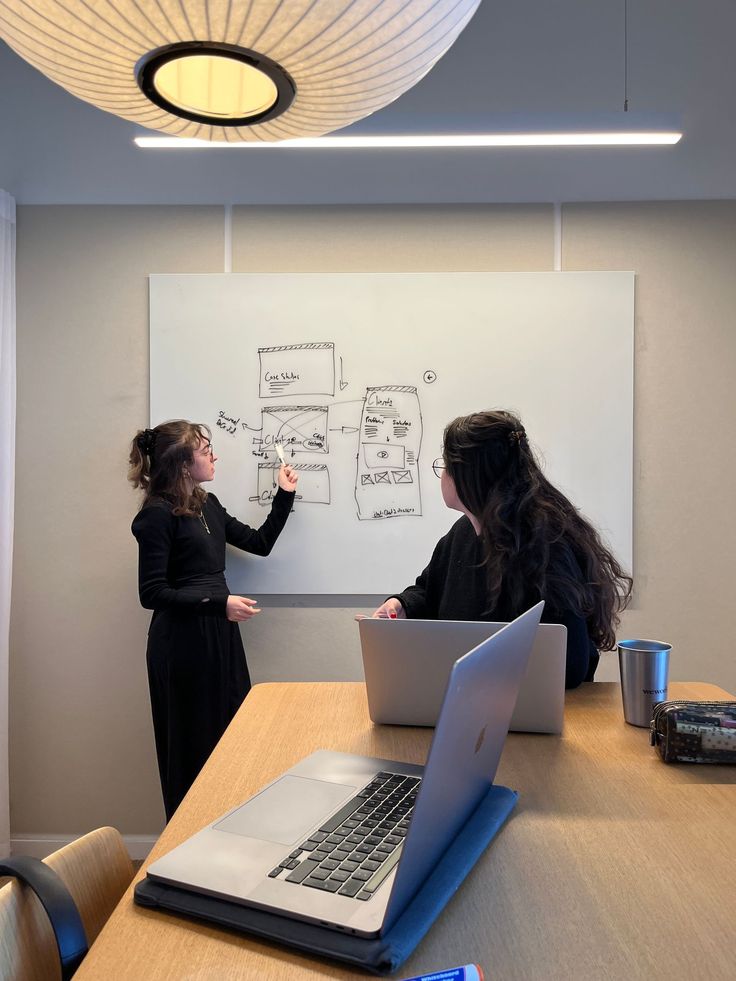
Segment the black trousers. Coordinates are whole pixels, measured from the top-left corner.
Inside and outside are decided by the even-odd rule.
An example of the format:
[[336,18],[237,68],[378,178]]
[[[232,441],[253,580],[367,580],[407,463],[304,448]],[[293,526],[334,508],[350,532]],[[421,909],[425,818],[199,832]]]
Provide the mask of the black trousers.
[[152,713],[159,770],[167,822],[171,818],[250,689],[250,679],[238,625],[225,619],[164,610],[154,612],[148,636],[147,663]]

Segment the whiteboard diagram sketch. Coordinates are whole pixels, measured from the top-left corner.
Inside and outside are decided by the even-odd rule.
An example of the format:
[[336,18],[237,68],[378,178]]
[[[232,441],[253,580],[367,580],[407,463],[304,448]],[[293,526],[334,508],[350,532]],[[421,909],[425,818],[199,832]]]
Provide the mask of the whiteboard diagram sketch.
[[318,394],[333,395],[335,387],[334,343],[307,343],[303,344],[263,348],[258,350],[260,365],[260,386],[259,390],[261,397],[279,397],[285,395],[314,395]]
[[277,442],[293,456],[297,452],[328,452],[327,432],[328,406],[274,406],[262,409],[262,426],[261,447],[266,450]]
[[[366,389],[359,427],[340,427],[339,432],[359,434],[361,452],[356,452],[357,469],[355,495],[358,517],[363,521],[422,514],[418,465],[422,434],[421,413],[416,386],[380,386]],[[288,456],[290,465],[300,474],[296,500],[301,504],[331,504],[329,467],[324,464],[297,462],[296,458],[315,453],[328,455],[329,405],[308,405],[290,404],[262,407],[260,432],[219,410],[215,425],[232,436],[241,428],[253,432],[253,456],[269,460],[258,464],[258,493],[248,499],[269,507],[277,488],[278,460],[273,458],[278,444]],[[271,398],[274,384],[284,396],[284,388],[293,385],[292,394],[305,394],[304,388],[334,387],[334,343],[306,343],[258,350],[260,379],[259,392],[260,399]],[[341,390],[347,385],[341,380]]]
[[[291,468],[298,473],[298,499],[301,504],[330,504],[330,494],[329,471],[325,465],[318,464],[290,463]],[[281,463],[277,462],[258,463],[258,495],[251,500],[257,500],[260,505],[270,505],[277,490],[276,476]]]
[[[435,543],[459,516],[445,508],[431,463],[440,454],[443,428],[451,418],[484,408],[507,407],[520,413],[534,446],[542,450],[545,472],[602,531],[627,569],[632,566],[633,347],[633,272],[593,273],[438,273],[154,275],[150,277],[151,423],[182,416],[211,426],[219,459],[212,489],[231,513],[257,527],[276,490],[277,442],[299,474],[298,499],[282,537],[267,561],[229,551],[227,577],[232,590],[257,597],[269,593],[315,593],[388,594],[411,583],[428,561]],[[202,348],[208,351],[210,370],[202,372]],[[602,372],[613,382],[601,385]]]
[[360,427],[360,451],[357,456],[356,498],[359,518],[372,520],[407,515],[418,516],[422,514],[418,465],[422,436],[421,412],[416,386],[384,386],[367,389]]

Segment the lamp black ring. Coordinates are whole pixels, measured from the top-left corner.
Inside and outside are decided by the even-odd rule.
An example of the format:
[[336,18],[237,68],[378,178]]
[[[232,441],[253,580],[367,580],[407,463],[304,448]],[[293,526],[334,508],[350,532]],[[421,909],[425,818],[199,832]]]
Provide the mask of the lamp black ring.
[[[234,45],[209,41],[187,41],[161,47],[150,51],[139,60],[135,67],[136,82],[143,93],[150,101],[171,114],[194,122],[225,127],[236,127],[254,125],[280,116],[291,106],[296,95],[296,85],[286,70],[275,61],[257,52]],[[265,110],[245,116],[224,118],[179,107],[164,97],[154,86],[155,73],[165,64],[188,56],[208,54],[241,62],[259,71],[274,83],[277,93],[275,102]]]

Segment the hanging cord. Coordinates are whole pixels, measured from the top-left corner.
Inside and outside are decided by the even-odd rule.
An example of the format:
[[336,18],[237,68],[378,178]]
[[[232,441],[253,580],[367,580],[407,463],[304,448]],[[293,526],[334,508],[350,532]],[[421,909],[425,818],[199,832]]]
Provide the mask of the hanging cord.
[[628,112],[628,0],[624,0],[624,98],[623,111]]

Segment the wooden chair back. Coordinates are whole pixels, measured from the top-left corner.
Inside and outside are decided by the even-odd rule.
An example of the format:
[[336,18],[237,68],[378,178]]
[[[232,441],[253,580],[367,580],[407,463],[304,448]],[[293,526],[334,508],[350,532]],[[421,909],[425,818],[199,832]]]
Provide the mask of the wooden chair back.
[[[57,873],[68,889],[78,908],[87,935],[88,947],[92,944],[133,878],[134,870],[121,836],[117,830],[108,827],[96,830],[78,839],[44,859],[45,863]],[[12,879],[0,891],[0,981],[57,981],[61,976],[56,942],[44,908],[32,890]]]

